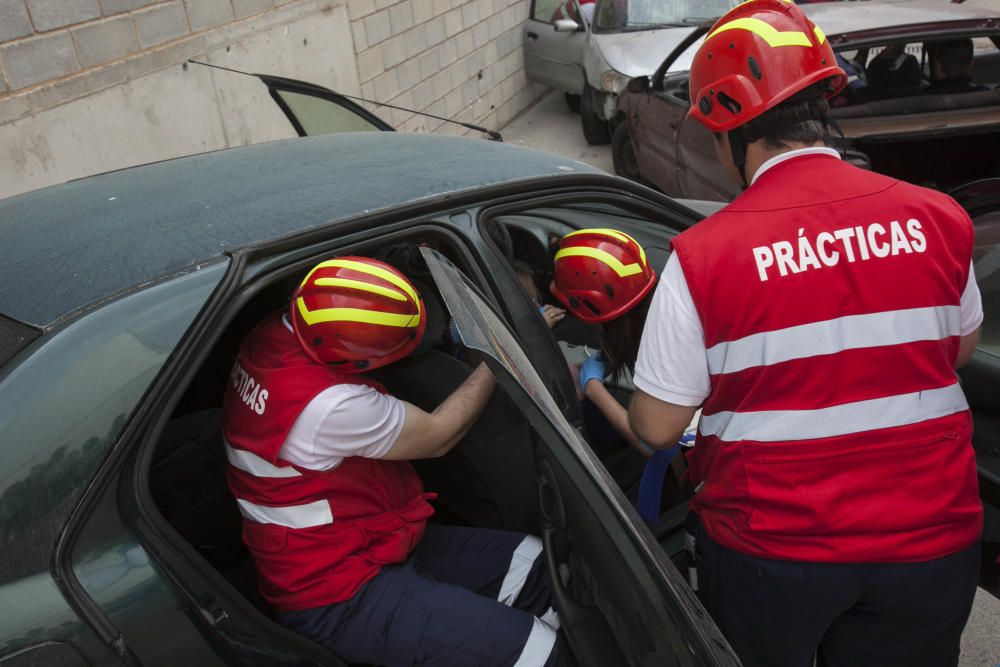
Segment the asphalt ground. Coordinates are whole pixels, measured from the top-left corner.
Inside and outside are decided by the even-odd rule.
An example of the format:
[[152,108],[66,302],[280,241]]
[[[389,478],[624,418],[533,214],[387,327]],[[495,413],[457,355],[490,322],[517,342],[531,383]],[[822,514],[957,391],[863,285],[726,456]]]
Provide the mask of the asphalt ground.
[[[613,167],[610,146],[589,146],[582,136],[579,116],[569,111],[561,93],[550,93],[501,129],[505,142],[543,150],[583,162],[613,173]],[[1000,667],[1000,601],[980,589],[977,594],[969,620],[963,635],[960,667]]]

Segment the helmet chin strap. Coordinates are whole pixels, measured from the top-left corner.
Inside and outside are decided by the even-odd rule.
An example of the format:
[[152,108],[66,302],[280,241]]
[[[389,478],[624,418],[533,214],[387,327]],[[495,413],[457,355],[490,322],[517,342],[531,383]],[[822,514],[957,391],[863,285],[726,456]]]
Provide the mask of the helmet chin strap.
[[742,181],[741,188],[746,189],[749,185],[746,173],[747,143],[741,127],[728,131],[728,137],[731,154],[734,163],[740,175]]

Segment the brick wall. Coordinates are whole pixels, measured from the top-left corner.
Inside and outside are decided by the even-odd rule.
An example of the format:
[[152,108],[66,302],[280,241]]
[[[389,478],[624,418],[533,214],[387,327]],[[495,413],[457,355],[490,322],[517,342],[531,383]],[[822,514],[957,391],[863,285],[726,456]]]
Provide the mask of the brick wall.
[[[522,25],[528,14],[529,0],[0,0],[0,154],[0,197],[103,171],[203,151],[291,136],[291,128],[254,80],[183,65],[188,58],[199,58],[230,67],[308,80],[344,92],[500,129],[543,91],[525,80],[520,44]],[[401,130],[475,134],[458,126],[404,112],[372,106],[372,110]]]
[[[528,17],[530,0],[347,0],[363,97],[478,124],[494,129],[502,127],[541,94],[542,88],[525,80],[521,44],[523,23]],[[461,127],[397,110],[373,109],[396,127],[407,131],[428,131],[470,134]]]
[[254,14],[259,14],[291,1],[259,0],[0,0],[0,93],[12,93],[97,68]]

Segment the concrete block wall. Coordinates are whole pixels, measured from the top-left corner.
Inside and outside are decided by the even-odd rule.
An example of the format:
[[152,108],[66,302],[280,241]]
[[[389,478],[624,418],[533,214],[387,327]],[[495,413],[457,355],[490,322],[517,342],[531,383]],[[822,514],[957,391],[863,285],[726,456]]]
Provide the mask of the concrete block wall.
[[[307,80],[344,92],[500,128],[541,94],[542,89],[525,81],[520,45],[521,25],[528,15],[529,0],[0,0],[0,156],[0,198],[103,171],[209,150],[293,136],[292,128],[256,79],[184,64],[189,57],[252,72],[258,71]],[[462,128],[400,111],[369,107],[401,130],[475,134]]]
[[[528,19],[530,0],[347,0],[362,95],[367,98],[481,125],[491,129],[501,128],[542,94],[543,88],[526,80],[521,46],[523,23]],[[456,125],[401,111],[368,106],[376,113],[401,130],[473,135],[478,133]]]

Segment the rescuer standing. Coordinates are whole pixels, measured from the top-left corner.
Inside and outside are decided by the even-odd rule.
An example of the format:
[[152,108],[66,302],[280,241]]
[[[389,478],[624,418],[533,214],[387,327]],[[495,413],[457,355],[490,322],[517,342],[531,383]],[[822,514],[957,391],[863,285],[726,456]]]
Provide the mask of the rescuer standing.
[[820,666],[957,665],[961,632],[969,614],[977,582],[982,510],[978,494],[970,412],[954,371],[972,355],[982,319],[981,299],[972,272],[973,226],[967,214],[948,196],[850,166],[823,142],[830,133],[827,100],[841,90],[847,81],[825,36],[796,5],[780,0],[754,0],[737,6],[715,24],[694,57],[690,77],[691,116],[713,132],[718,159],[747,189],[727,207],[678,236],[653,298],[638,357],[630,419],[637,434],[653,447],[672,447],[698,406],[704,408],[690,462],[699,588],[704,604],[747,666]]

